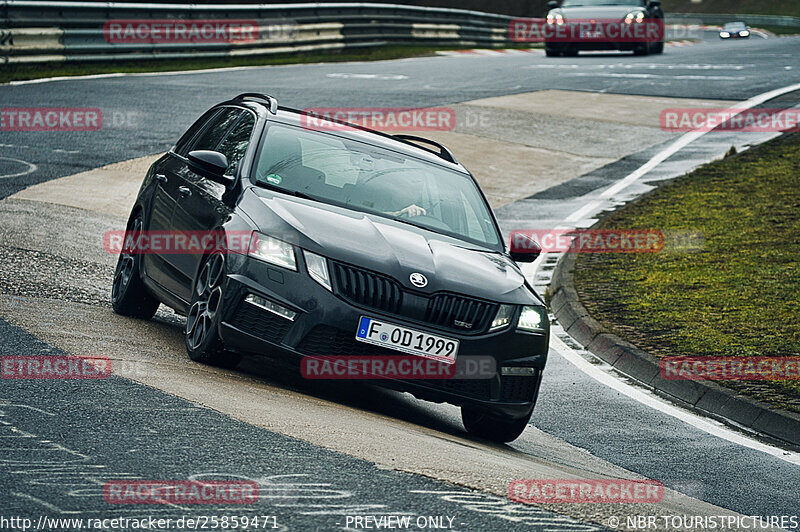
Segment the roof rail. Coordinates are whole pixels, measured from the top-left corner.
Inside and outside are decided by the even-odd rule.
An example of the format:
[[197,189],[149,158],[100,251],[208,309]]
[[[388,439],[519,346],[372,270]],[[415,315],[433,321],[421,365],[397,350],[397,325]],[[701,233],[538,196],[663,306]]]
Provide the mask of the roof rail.
[[233,100],[255,99],[265,101],[268,103],[268,109],[273,115],[277,114],[278,106],[278,102],[276,98],[272,96],[264,94],[248,92],[249,93],[243,93],[235,97]]
[[401,134],[393,135],[392,136],[397,139],[407,142],[417,142],[422,143],[439,148],[439,153],[424,147],[421,148],[436,154],[441,158],[457,165],[458,163],[454,156],[447,147],[433,140],[418,136]]

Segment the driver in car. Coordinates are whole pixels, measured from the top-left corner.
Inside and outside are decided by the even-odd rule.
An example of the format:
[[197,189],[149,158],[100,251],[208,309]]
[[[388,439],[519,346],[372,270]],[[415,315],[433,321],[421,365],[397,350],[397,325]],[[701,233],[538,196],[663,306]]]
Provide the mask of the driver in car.
[[398,211],[394,211],[386,212],[386,214],[399,217],[403,217],[403,216],[411,218],[411,217],[424,216],[428,214],[425,209],[415,204],[412,204]]

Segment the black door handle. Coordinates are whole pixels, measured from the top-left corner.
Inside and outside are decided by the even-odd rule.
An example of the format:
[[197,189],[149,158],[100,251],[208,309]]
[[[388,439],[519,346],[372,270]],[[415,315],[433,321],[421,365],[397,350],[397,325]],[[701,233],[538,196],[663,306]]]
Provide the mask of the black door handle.
[[155,174],[155,179],[163,183],[167,183],[168,181],[167,177],[163,174]]
[[190,188],[185,186],[182,186],[178,188],[179,193],[181,197],[186,197],[191,196],[191,192]]

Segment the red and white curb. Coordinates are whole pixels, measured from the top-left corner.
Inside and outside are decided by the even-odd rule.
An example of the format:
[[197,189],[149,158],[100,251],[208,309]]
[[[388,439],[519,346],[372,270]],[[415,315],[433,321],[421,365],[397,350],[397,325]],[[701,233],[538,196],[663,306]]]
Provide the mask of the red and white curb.
[[698,44],[698,41],[692,40],[680,40],[676,41],[669,41],[665,42],[665,46],[682,47],[686,46],[690,46]]
[[461,50],[439,51],[436,52],[437,55],[450,56],[499,56],[522,55],[543,55],[544,53],[543,49],[539,48],[540,49],[469,49]]

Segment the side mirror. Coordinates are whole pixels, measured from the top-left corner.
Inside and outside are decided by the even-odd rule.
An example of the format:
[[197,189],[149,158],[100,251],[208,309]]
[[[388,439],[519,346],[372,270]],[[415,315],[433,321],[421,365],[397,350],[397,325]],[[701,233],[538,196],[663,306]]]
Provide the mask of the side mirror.
[[188,153],[188,165],[190,170],[215,182],[228,186],[233,183],[233,178],[224,174],[228,166],[228,162],[225,155],[216,151],[202,150],[197,150]]
[[541,252],[541,247],[526,231],[512,231],[510,235],[510,255],[513,260],[518,263],[527,262],[534,262]]
[[657,8],[661,6],[661,0],[650,0],[649,2],[649,6],[652,8]]
[[547,4],[548,9],[550,10],[555,9],[559,7],[559,2],[554,0],[550,0]]

